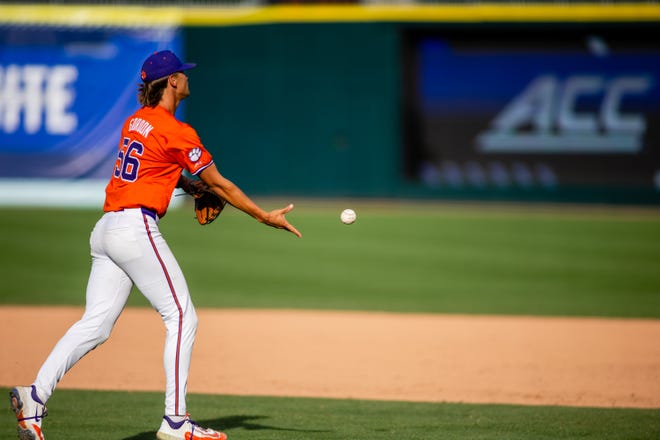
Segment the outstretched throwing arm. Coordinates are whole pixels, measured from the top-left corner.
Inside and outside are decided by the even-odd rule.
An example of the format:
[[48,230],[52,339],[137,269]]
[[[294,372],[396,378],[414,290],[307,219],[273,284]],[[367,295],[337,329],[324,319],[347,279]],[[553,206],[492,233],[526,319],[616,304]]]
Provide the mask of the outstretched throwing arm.
[[215,164],[212,164],[201,172],[198,177],[208,185],[209,189],[233,206],[251,216],[260,222],[275,228],[287,230],[298,237],[302,237],[302,234],[292,225],[287,221],[285,215],[293,209],[293,204],[290,204],[283,208],[270,211],[266,211],[261,208],[255,203],[235,184],[220,174]]

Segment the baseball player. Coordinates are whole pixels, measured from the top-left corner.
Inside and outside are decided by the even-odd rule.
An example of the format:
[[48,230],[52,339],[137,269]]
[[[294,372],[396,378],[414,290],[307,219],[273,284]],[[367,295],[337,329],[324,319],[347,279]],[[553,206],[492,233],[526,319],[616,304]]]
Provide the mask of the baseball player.
[[202,144],[195,129],[175,118],[176,107],[190,94],[186,72],[196,64],[183,63],[172,51],[154,52],[142,65],[139,101],[142,107],[126,120],[122,128],[116,163],[106,190],[104,213],[93,229],[90,239],[92,265],[86,292],[86,305],[84,314],[57,343],[41,367],[33,384],[27,387],[14,387],[10,393],[10,403],[18,422],[18,437],[23,440],[43,440],[42,419],[47,415],[46,404],[57,384],[67,371],[86,354],[106,340],[126,303],[132,286],[136,285],[163,319],[167,331],[164,352],[164,366],[166,379],[165,412],[156,437],[161,440],[227,439],[224,433],[198,426],[188,416],[186,405],[186,389],[193,344],[197,326],[197,318],[183,273],[159,229],[159,222],[165,215],[172,193],[177,186],[189,192],[193,182],[182,175],[183,169],[197,176],[210,191],[264,224],[289,231],[299,237],[301,233],[286,220],[285,215],[293,209],[293,205],[267,212],[260,208],[233,183],[220,174],[211,155]]

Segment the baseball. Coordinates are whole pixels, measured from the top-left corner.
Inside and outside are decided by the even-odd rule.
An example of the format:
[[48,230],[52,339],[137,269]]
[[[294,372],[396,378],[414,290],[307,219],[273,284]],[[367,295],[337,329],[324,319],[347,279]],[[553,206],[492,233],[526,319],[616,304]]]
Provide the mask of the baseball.
[[355,212],[351,209],[347,209],[343,210],[340,216],[342,222],[347,225],[351,224],[356,220],[357,216]]

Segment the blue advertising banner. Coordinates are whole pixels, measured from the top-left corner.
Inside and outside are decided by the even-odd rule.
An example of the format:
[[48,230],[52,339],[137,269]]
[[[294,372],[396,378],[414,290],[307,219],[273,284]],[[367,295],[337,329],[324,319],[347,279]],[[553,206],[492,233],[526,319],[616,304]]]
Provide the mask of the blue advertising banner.
[[418,133],[409,133],[408,174],[432,187],[486,189],[509,189],[600,188],[641,189],[660,192],[660,45],[655,28],[632,32],[607,28],[590,30],[529,29],[474,33],[454,31],[416,34],[408,48],[411,52],[411,97],[414,122],[407,126]]
[[0,178],[108,179],[116,159],[119,130],[125,119],[138,108],[137,95],[140,65],[150,53],[167,48],[181,52],[180,30],[173,28],[121,29],[55,28],[41,27],[0,27]]

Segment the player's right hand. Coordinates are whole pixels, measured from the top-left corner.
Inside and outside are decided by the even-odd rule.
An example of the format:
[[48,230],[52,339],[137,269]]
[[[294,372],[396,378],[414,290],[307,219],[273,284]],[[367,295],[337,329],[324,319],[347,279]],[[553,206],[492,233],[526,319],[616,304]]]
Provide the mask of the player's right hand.
[[264,223],[270,226],[281,229],[285,229],[289,231],[301,239],[302,234],[292,225],[286,220],[285,215],[289,212],[294,208],[294,204],[290,204],[284,208],[275,210],[269,212],[264,220]]

